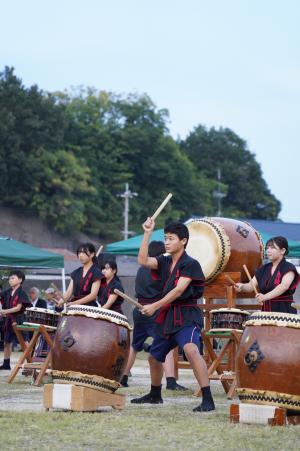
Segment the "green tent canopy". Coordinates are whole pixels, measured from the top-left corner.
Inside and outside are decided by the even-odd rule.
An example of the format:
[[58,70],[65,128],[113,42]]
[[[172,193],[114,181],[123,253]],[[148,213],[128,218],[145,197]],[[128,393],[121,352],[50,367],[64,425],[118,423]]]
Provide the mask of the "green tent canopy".
[[[107,245],[106,251],[110,253],[124,255],[130,255],[137,256],[143,235],[138,235],[127,240],[124,240]],[[288,258],[300,258],[300,241],[296,241],[288,239],[289,245],[289,253]],[[158,229],[153,232],[151,236],[151,241],[164,241],[164,233],[163,229]],[[262,237],[264,244],[273,236],[264,232],[259,232]]]
[[2,236],[0,236],[0,267],[29,268],[39,268],[43,269],[56,268],[64,269],[64,259],[61,255],[46,251],[36,247]]

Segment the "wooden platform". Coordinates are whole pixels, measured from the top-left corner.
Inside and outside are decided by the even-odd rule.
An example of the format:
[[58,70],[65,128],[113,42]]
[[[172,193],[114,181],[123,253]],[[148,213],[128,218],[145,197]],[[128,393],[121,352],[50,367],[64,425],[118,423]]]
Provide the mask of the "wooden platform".
[[287,415],[287,409],[280,407],[269,405],[249,404],[245,404],[241,403],[239,404],[232,404],[230,407],[230,421],[233,423],[256,424],[263,424],[271,426],[300,425],[300,415]]
[[96,411],[103,407],[110,406],[115,409],[123,409],[125,405],[125,396],[120,394],[111,394],[90,388],[68,384],[46,384],[44,387],[44,406],[47,410],[52,409],[59,409],[84,412],[82,411]]

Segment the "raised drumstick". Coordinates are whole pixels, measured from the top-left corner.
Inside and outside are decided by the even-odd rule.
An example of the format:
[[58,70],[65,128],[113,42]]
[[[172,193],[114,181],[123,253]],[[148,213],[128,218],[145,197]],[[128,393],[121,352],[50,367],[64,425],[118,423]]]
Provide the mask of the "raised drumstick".
[[103,245],[100,245],[98,250],[96,254],[96,257],[98,257],[101,252],[103,248]]
[[253,290],[257,296],[258,292],[258,291],[253,282],[250,274],[246,265],[244,263],[243,268],[247,276],[249,281],[252,286]]
[[151,217],[154,221],[161,212],[167,204],[171,198],[172,197],[172,193],[169,193],[167,196]]
[[130,303],[136,307],[140,309],[144,308],[143,307],[140,303],[130,297],[124,293],[117,289],[115,289],[114,292],[116,294],[122,297],[122,298]]

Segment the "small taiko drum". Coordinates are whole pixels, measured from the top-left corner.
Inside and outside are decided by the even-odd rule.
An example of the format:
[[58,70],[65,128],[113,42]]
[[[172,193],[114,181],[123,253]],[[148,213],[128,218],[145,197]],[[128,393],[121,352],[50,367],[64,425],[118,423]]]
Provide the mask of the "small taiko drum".
[[236,358],[237,390],[240,399],[243,403],[272,405],[300,411],[300,315],[272,312],[258,312],[252,314],[246,323],[244,332],[241,339]]
[[27,308],[25,311],[25,320],[24,324],[27,325],[44,325],[48,327],[49,328],[56,329],[59,321],[60,316],[61,317],[60,313],[54,312],[52,310],[40,308],[33,307],[31,308]]
[[52,355],[53,379],[58,382],[85,386],[108,392],[114,392],[120,385],[119,383],[128,360],[130,345],[130,332],[131,328],[126,317],[119,313],[106,309],[81,305],[75,305],[67,308],[58,327],[54,341]]
[[200,263],[207,282],[212,281],[221,271],[232,272],[241,272],[241,282],[248,282],[247,277],[243,270],[243,265],[246,265],[251,275],[254,275],[255,270],[262,264],[264,255],[264,249],[263,242],[260,235],[249,223],[237,220],[226,218],[201,218],[191,220],[187,225],[190,237],[187,247],[187,253],[194,258]]
[[244,325],[245,321],[249,318],[250,312],[234,308],[223,308],[210,311],[211,317],[211,331],[225,331],[231,329],[242,331],[244,329]]

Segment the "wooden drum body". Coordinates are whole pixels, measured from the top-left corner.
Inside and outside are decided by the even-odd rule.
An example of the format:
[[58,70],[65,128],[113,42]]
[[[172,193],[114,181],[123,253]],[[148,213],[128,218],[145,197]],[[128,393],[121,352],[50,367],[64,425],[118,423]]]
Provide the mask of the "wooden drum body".
[[72,383],[76,385],[82,385],[106,391],[113,391],[117,389],[128,359],[130,344],[130,327],[127,319],[124,315],[105,309],[79,305],[68,307],[67,311],[63,316],[56,333],[53,348],[53,374],[55,379],[62,383]]
[[264,255],[264,248],[262,240],[258,232],[248,223],[232,219],[231,218],[205,218],[195,219],[187,224],[190,236],[187,248],[187,253],[194,258],[199,261],[207,281],[210,282],[222,271],[233,272],[241,272],[241,282],[248,282],[247,277],[242,269],[243,265],[246,265],[252,277],[256,269],[262,264]]
[[276,405],[277,406],[300,411],[300,316],[291,314],[272,312],[259,312],[252,314],[247,322],[236,357],[237,387],[237,392],[241,401],[246,403]]
[[223,308],[210,311],[211,317],[211,331],[216,331],[237,330],[241,331],[244,329],[243,325],[250,315],[251,314],[247,311],[234,308]]

